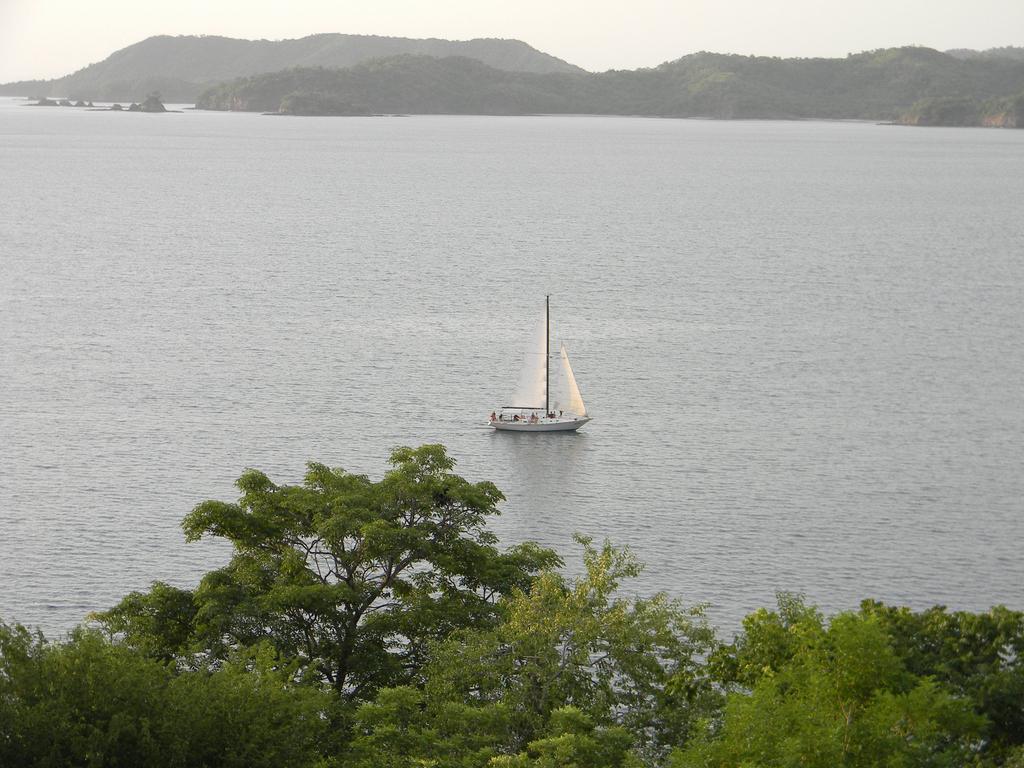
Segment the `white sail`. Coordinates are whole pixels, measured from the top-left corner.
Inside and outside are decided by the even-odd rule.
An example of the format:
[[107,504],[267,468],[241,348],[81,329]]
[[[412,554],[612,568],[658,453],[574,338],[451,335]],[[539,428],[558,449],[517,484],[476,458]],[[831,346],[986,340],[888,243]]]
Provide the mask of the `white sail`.
[[586,409],[584,404],[570,364],[566,348],[563,343],[560,350],[560,364],[553,373],[557,374],[553,387],[551,409],[556,412],[561,412],[567,415],[577,416],[581,417],[586,416]]
[[542,315],[538,328],[531,338],[525,351],[523,365],[517,386],[512,399],[507,405],[517,407],[543,409],[545,405],[547,383],[546,382],[545,360],[547,345],[547,318]]

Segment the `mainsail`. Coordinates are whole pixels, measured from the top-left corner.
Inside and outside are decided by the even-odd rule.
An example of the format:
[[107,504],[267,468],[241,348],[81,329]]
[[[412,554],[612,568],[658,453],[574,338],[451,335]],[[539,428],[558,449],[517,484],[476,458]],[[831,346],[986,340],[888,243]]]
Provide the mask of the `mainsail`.
[[547,348],[547,315],[541,317],[536,332],[532,335],[524,354],[524,360],[518,383],[510,406],[518,408],[527,408],[543,410],[545,406],[547,383],[545,360]]

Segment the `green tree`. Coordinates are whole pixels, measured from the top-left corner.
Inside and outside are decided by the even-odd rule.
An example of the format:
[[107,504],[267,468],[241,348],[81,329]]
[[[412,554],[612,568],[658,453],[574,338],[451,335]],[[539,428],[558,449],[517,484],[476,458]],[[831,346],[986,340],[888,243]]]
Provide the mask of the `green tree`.
[[818,610],[805,604],[801,596],[779,591],[776,595],[777,611],[760,608],[744,618],[741,633],[732,644],[720,646],[711,657],[709,666],[714,677],[723,684],[751,688],[764,676],[776,673],[794,656],[806,641],[807,636],[820,632],[824,619]]
[[509,711],[501,702],[488,707],[475,707],[459,702],[430,698],[420,689],[404,686],[381,690],[374,701],[362,704],[355,713],[352,742],[338,763],[353,768],[405,768],[409,766],[435,766],[446,768],[484,768],[508,740]]
[[580,539],[584,549],[585,575],[571,582],[551,571],[538,576],[529,591],[518,590],[507,601],[506,619],[493,629],[460,631],[436,649],[433,660],[425,669],[425,690],[430,698],[485,707],[501,703],[509,713],[509,740],[502,748],[503,754],[526,752],[531,744],[552,734],[554,712],[571,706],[598,729],[620,726],[626,731],[600,731],[607,734],[629,733],[634,746],[650,761],[656,761],[670,745],[684,742],[699,720],[715,711],[719,701],[701,660],[715,647],[714,633],[704,620],[701,608],[685,609],[662,594],[646,600],[625,598],[615,594],[622,579],[637,575],[640,567],[632,554],[607,544],[594,548],[588,539]]
[[74,765],[145,765],[159,761],[161,744],[154,730],[166,712],[163,694],[173,672],[165,665],[141,657],[128,649],[111,646],[99,634],[78,629],[65,644],[51,645],[39,634],[30,634],[23,628],[0,625],[0,704],[5,711],[0,719],[0,764],[51,766]]
[[177,672],[173,666],[107,640],[99,632],[77,629],[65,643],[47,643],[40,634],[0,624],[0,766],[148,766],[152,768],[184,768],[188,766],[259,767],[310,765],[319,759],[319,745],[325,730],[325,693],[293,684],[291,668],[281,664],[268,647],[228,662],[215,671]]
[[279,766],[304,766],[321,761],[328,725],[324,715],[331,703],[327,692],[294,683],[295,666],[280,659],[268,643],[239,654],[212,671],[191,671],[176,675],[167,687],[167,715],[158,728],[163,753],[171,766],[220,766],[224,768],[275,768]]
[[392,469],[380,481],[311,463],[302,486],[277,486],[263,473],[249,469],[236,483],[242,492],[238,503],[201,502],[182,522],[188,541],[211,535],[232,542],[234,553],[229,564],[207,574],[193,592],[156,584],[148,594],[132,594],[97,619],[131,645],[161,658],[192,659],[201,665],[228,658],[234,650],[269,642],[280,657],[295,660],[299,679],[332,687],[343,703],[371,699],[379,687],[401,685],[411,681],[425,661],[429,644],[465,626],[492,626],[498,618],[497,602],[501,595],[528,588],[533,574],[560,562],[553,552],[526,543],[501,554],[485,524],[503,497],[490,482],[471,483],[453,473],[454,462],[440,445],[398,449],[391,454]]
[[133,592],[124,597],[115,609],[92,616],[110,630],[127,633],[133,647],[149,656],[166,661],[175,660],[189,645],[193,636],[197,607],[191,591],[174,587],[162,582],[155,582],[148,593]]
[[[878,620],[854,614],[840,614],[828,624],[805,611],[796,611],[802,617],[787,628],[784,642],[777,632],[765,632],[740,644],[740,658],[771,660],[745,678],[753,682],[751,692],[737,690],[729,695],[722,721],[671,760],[672,768],[752,765],[832,768],[838,766],[960,766],[970,758],[984,725],[984,719],[973,712],[969,701],[954,696],[935,681],[909,672],[893,649],[884,627]],[[759,612],[751,624],[759,630],[786,623],[773,623],[765,612]]]
[[512,756],[500,756],[491,761],[492,768],[642,768],[642,763],[632,750],[634,736],[621,726],[595,727],[592,719],[575,707],[564,707],[553,711],[543,736],[529,743],[525,752]]
[[1017,746],[1024,745],[1024,613],[997,606],[984,613],[950,612],[940,605],[917,613],[905,607],[888,606],[876,601],[863,601],[860,609],[861,615],[879,622],[888,636],[896,654],[914,675],[933,677],[958,695],[969,698],[977,711],[986,716],[988,723],[984,754],[997,759]]

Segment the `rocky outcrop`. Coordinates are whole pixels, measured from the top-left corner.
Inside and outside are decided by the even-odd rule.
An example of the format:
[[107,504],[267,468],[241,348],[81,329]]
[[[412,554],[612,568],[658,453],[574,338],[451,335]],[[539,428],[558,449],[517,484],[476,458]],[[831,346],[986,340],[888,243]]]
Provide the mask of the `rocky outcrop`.
[[896,122],[906,125],[961,127],[968,126],[979,127],[1024,128],[1024,94],[1014,97],[988,100],[980,103],[972,99],[932,97],[918,100],[909,111],[899,117]]
[[979,124],[979,105],[972,99],[949,97],[928,97],[915,102],[909,111],[900,116],[896,122],[905,125],[928,126],[974,126]]
[[981,119],[981,124],[988,127],[1017,128],[1024,128],[1024,93],[1014,97],[988,102],[982,112]]
[[983,116],[981,125],[985,127],[1014,128],[1024,128],[1024,122],[1021,122],[1018,115],[1008,112],[993,114]]
[[140,111],[151,113],[159,113],[168,112],[162,101],[159,93],[150,93],[140,106]]

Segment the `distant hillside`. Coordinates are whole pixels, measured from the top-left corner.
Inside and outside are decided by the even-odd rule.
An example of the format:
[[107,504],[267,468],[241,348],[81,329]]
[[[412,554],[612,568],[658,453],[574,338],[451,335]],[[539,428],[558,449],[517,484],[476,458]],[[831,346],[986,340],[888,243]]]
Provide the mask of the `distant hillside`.
[[502,71],[465,57],[436,58],[410,55],[375,60],[346,69],[301,68],[236,80],[213,88],[202,94],[196,104],[200,109],[277,112],[288,96],[318,94],[343,107],[342,112],[369,113],[512,114],[571,111],[568,105],[577,103],[592,78],[584,74],[569,73],[535,74]]
[[965,49],[953,49],[946,51],[946,53],[960,59],[973,59],[977,58],[984,59],[1009,59],[1019,61],[1024,61],[1024,47],[1005,46],[983,50]]
[[658,68],[672,84],[667,90],[666,112],[700,113],[721,117],[783,117],[840,119],[897,120],[921,98],[954,97],[981,101],[1024,93],[1024,63],[1007,60],[960,60],[929,48],[903,47],[852,54],[842,59],[790,59],[732,56],[703,53],[682,58]]
[[296,67],[343,68],[371,59],[407,54],[441,57],[461,56],[474,59],[500,70],[541,73],[554,72],[583,72],[578,67],[539,51],[518,40],[488,39],[457,41],[335,34],[320,34],[299,39],[276,41],[252,41],[213,36],[163,36],[153,37],[116,52],[106,59],[62,78],[48,81],[28,81],[0,86],[0,94],[43,97],[52,96],[91,100],[138,101],[153,91],[160,91],[166,101],[193,102],[204,89],[226,80]]
[[698,52],[650,69],[589,73],[517,41],[492,39],[459,42],[329,34],[284,41],[249,41],[218,37],[154,37],[113,54],[105,60],[59,80],[3,85],[0,93],[92,100],[136,101],[155,90],[167,101],[192,102],[205,109],[315,114],[422,113],[477,114],[582,113],[693,117],[860,119],[927,125],[1024,125],[1020,108],[1024,91],[1024,49],[1012,48],[946,53],[920,47],[881,49],[834,59],[787,59]]
[[[911,47],[866,52],[841,59],[787,59],[699,53],[654,68],[631,71],[531,73],[502,71],[465,58],[395,57],[363,63],[344,70],[303,68],[239,79],[210,89],[201,95],[196,106],[207,109],[319,114],[398,113],[500,114],[575,113],[732,118],[814,118],[901,121],[926,99],[958,99],[974,108],[974,124],[1011,124],[991,115],[1006,99],[1024,93],[1024,63],[1005,59],[959,59],[931,49]],[[961,113],[957,125],[969,119]]]

